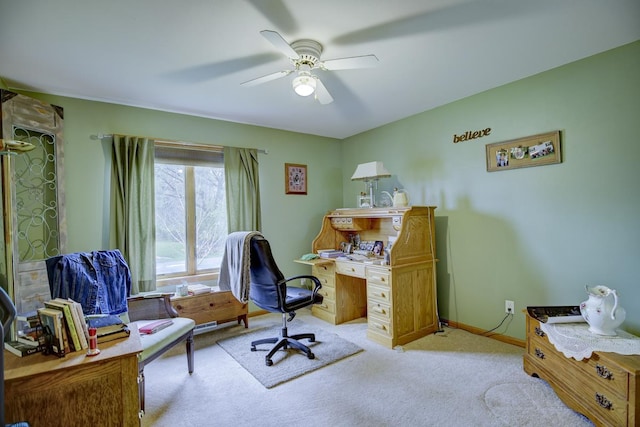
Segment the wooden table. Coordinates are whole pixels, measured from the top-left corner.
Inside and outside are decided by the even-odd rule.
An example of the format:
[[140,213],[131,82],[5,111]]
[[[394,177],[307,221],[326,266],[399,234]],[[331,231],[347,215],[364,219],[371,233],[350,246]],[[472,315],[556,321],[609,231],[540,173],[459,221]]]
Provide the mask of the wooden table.
[[20,358],[5,350],[5,413],[6,423],[28,421],[31,427],[46,426],[140,426],[140,412],[138,386],[138,354],[143,350],[137,328],[132,328],[130,338],[99,344],[100,354],[89,358],[84,351],[70,353],[62,358],[51,355],[38,354]]

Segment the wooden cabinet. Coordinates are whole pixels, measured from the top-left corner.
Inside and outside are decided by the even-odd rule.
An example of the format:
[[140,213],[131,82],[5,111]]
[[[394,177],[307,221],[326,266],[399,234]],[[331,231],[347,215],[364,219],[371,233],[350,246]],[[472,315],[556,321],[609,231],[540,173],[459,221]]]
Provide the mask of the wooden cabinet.
[[26,420],[32,427],[45,426],[49,427],[62,426],[140,426],[140,405],[138,387],[138,354],[143,350],[137,329],[132,328],[130,337],[98,345],[102,353],[88,358],[83,351],[71,353],[62,358],[51,355],[47,356],[40,354],[19,358],[5,350],[5,416],[7,424]]
[[640,356],[627,356],[614,353],[594,352],[590,358],[579,361],[565,356],[550,343],[538,320],[527,314],[527,328],[526,351],[524,358],[524,370],[530,375],[539,377],[548,382],[563,402],[574,410],[586,416],[598,426],[640,426],[640,404],[638,400],[640,393]]
[[361,262],[345,260],[321,259],[305,262],[312,265],[312,273],[322,281],[323,305],[313,305],[312,313],[323,320],[337,324],[365,316],[369,319],[367,337],[390,348],[407,343],[437,330],[435,267],[435,238],[434,207],[414,207],[399,208],[338,209],[330,212],[324,217],[320,232],[311,244],[314,252],[324,249],[339,249],[342,242],[349,242],[352,234],[357,233],[362,241],[381,241],[385,244],[392,242],[388,265],[383,265],[382,257]]
[[185,317],[193,319],[197,325],[205,325],[212,322],[223,323],[231,321],[244,322],[245,328],[247,325],[248,304],[244,304],[237,300],[230,291],[216,291],[207,293],[182,297],[173,297],[171,301],[173,306],[181,317]]

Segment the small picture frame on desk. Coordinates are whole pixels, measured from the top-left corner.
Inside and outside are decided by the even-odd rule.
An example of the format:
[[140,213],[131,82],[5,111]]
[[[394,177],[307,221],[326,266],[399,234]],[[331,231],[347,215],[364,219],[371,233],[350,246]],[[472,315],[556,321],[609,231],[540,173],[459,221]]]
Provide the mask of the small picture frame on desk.
[[373,254],[376,256],[383,256],[384,252],[384,248],[383,243],[382,241],[375,241],[374,245],[373,246]]
[[285,163],[285,193],[288,194],[307,195],[307,166],[302,164]]

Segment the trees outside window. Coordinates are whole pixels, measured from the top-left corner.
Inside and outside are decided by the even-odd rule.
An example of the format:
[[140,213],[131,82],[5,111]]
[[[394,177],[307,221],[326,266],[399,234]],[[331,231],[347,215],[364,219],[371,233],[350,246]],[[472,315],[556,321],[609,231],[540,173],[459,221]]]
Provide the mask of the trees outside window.
[[222,158],[222,153],[198,152],[183,149],[162,147],[156,150],[155,178],[156,252],[156,268],[158,279],[186,279],[194,277],[210,278],[218,273],[227,234],[226,203],[224,169]]

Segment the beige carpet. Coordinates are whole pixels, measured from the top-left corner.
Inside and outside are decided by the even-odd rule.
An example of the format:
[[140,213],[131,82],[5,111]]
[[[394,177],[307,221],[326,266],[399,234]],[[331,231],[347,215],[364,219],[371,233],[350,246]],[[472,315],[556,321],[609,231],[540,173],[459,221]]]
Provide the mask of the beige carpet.
[[217,343],[262,384],[267,388],[270,388],[360,352],[363,349],[333,333],[306,324],[302,321],[296,318],[288,324],[288,335],[293,335],[297,333],[315,333],[315,342],[304,339],[300,341],[309,347],[314,355],[314,359],[309,359],[301,352],[294,348],[281,349],[272,356],[273,366],[266,366],[265,357],[274,345],[264,344],[256,346],[256,351],[251,351],[250,343],[254,340],[280,336],[282,323],[248,333],[220,340]]
[[312,317],[303,310],[297,315],[308,325],[334,333],[364,349],[360,353],[271,388],[267,389],[215,342],[219,340],[280,322],[279,315],[268,315],[251,318],[249,331],[238,325],[196,336],[195,373],[188,375],[184,349],[176,350],[148,365],[145,370],[147,412],[142,420],[142,426],[280,426],[290,424],[312,426],[461,426],[549,426],[580,427],[593,426],[587,419],[567,408],[544,381],[529,376],[521,369],[524,349],[460,330],[446,328],[444,334],[431,335],[394,350],[385,348],[366,338],[366,318],[335,326]]

